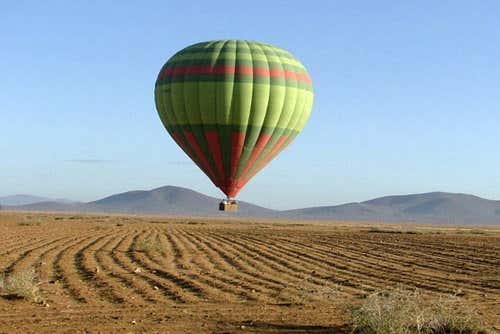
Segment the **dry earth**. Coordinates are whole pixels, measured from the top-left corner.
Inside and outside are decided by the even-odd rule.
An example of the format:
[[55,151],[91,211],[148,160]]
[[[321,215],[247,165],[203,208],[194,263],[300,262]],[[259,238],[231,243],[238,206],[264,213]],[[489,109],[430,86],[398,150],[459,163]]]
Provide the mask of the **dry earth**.
[[0,298],[0,333],[331,333],[349,333],[347,305],[356,304],[375,291],[400,285],[420,289],[431,296],[441,294],[458,294],[463,301],[478,308],[491,326],[498,326],[500,315],[500,228],[441,228],[421,226],[399,227],[394,225],[377,228],[359,224],[221,220],[100,215],[21,213],[0,212],[0,271],[11,277],[30,269],[36,271],[45,303],[39,304],[25,300]]

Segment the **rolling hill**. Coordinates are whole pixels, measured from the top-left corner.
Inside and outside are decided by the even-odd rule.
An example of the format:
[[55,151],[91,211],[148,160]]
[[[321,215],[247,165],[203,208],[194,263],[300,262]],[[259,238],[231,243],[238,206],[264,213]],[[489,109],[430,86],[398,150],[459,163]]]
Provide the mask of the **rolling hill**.
[[[191,215],[208,216],[219,215],[218,206],[220,199],[204,195],[189,189],[172,186],[166,186],[148,191],[132,191],[114,195],[92,202],[86,203],[85,206],[89,211],[110,212],[137,213],[157,214],[180,215]],[[238,215],[247,216],[267,216],[274,215],[276,211],[244,202],[239,202],[239,208]]]
[[374,221],[405,221],[425,223],[460,224],[500,224],[500,201],[488,200],[473,195],[438,192],[429,193],[382,197],[359,203],[352,203],[334,206],[315,207],[285,211],[281,213],[289,218],[310,219],[361,220]]
[[151,190],[131,191],[114,195],[98,200],[86,203],[65,203],[54,201],[48,201],[16,206],[9,206],[5,208],[15,210],[42,211],[97,212],[191,216],[232,216],[314,220],[366,221],[389,222],[404,222],[454,224],[491,224],[500,225],[500,201],[490,200],[471,195],[440,192],[382,197],[363,202],[329,206],[313,207],[282,211],[273,210],[245,202],[239,202],[240,206],[237,214],[222,213],[217,210],[220,199],[204,195],[189,189],[172,186],[167,186]]
[[[99,200],[85,203],[62,203],[53,201],[41,202],[26,205],[6,207],[9,209],[35,211],[57,211],[80,212],[103,212],[116,213],[139,214],[177,215],[202,216],[223,216],[229,214],[218,211],[218,204],[220,199],[204,195],[189,189],[172,186],[167,186],[149,190],[131,191],[123,193],[112,195]],[[240,201],[237,216],[266,217],[271,217],[276,215],[277,211]]]
[[69,203],[73,203],[75,202],[70,200],[64,199],[52,199],[45,197],[29,195],[21,194],[16,195],[4,196],[0,197],[0,205],[11,206],[16,206],[32,204],[44,202],[55,202],[68,204]]
[[13,206],[30,204],[47,201],[50,201],[50,199],[44,197],[28,195],[20,194],[17,195],[5,196],[0,197],[0,205],[8,205]]

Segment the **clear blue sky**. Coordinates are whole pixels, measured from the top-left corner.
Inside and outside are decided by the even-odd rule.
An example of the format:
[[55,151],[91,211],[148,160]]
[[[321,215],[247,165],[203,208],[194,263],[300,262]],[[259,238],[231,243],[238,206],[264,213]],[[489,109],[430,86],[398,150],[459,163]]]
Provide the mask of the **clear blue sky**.
[[173,142],[161,125],[154,106],[153,91],[156,76],[163,63],[177,50],[199,41],[229,38],[259,40],[290,50],[307,66],[315,84],[315,102],[309,123],[293,144],[248,184],[239,198],[274,208],[287,208],[365,200],[383,195],[435,191],[465,192],[500,200],[500,1],[485,1],[182,1],[1,1],[0,6],[0,155],[0,195],[24,193],[89,201],[114,193],[135,189],[148,189],[168,184],[183,186],[211,195],[223,196]]

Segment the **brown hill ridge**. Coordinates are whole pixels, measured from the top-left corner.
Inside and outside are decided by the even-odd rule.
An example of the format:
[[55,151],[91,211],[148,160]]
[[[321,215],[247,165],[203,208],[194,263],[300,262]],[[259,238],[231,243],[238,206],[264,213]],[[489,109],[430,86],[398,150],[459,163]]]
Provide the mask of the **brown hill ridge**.
[[[407,222],[449,224],[500,225],[500,201],[484,199],[473,195],[439,192],[432,192],[420,194],[389,196],[378,198],[363,202],[330,206],[314,207],[282,211],[273,210],[245,202],[240,202],[240,209],[236,216],[314,220],[374,221],[381,222]],[[172,186],[167,186],[151,190],[143,191],[131,191],[110,196],[96,201],[85,203],[40,202],[17,206],[6,206],[7,209],[18,210],[90,212],[98,212],[192,216],[222,216],[227,214],[217,211],[218,203],[220,199],[204,195],[189,189]]]

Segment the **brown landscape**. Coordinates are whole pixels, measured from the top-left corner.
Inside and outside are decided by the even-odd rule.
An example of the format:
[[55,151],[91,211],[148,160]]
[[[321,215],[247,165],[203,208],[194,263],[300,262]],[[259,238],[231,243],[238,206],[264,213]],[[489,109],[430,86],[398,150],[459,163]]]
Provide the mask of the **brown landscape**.
[[270,221],[105,215],[28,213],[0,212],[0,269],[4,282],[25,279],[34,283],[24,295],[4,293],[0,299],[0,333],[350,333],[350,309],[361,303],[373,293],[398,287],[417,289],[429,299],[451,294],[463,303],[477,310],[493,333],[499,328],[500,310],[500,227],[452,227],[351,224],[328,222]]

